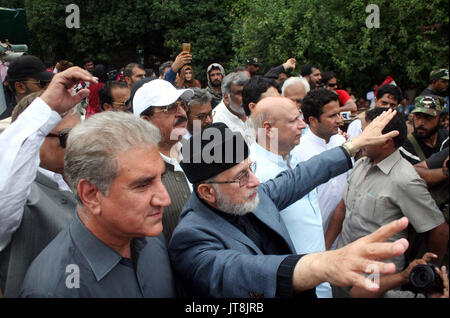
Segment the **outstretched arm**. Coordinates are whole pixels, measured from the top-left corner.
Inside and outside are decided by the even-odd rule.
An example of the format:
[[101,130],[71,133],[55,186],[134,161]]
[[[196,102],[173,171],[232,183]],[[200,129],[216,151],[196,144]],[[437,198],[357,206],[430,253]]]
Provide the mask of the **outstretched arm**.
[[401,239],[391,243],[384,242],[390,237],[406,228],[409,220],[405,217],[392,222],[382,227],[375,232],[339,249],[331,251],[310,254],[305,256],[300,259],[295,268],[293,280],[293,286],[295,291],[301,291],[310,289],[325,281],[337,286],[355,286],[371,292],[377,292],[380,287],[360,273],[371,273],[373,268],[377,268],[380,275],[393,274],[395,271],[395,264],[381,262],[403,254],[407,249],[409,245],[407,239]]

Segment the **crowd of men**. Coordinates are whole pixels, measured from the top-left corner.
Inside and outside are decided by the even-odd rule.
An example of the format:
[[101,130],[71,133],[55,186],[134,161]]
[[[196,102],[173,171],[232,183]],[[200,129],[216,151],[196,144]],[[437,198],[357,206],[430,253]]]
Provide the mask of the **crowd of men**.
[[[120,74],[108,74],[104,66],[86,59],[82,68],[62,60],[51,71],[35,56],[23,55],[10,64],[2,88],[6,97],[6,109],[1,115],[0,162],[0,292],[6,297],[212,297],[240,298],[279,297],[323,298],[354,297],[449,297],[448,273],[449,208],[448,181],[448,69],[431,70],[429,86],[421,93],[411,97],[394,84],[375,86],[372,106],[367,99],[357,100],[350,90],[338,88],[338,76],[332,71],[322,73],[318,65],[305,65],[298,76],[287,77],[288,72],[297,68],[294,57],[259,76],[260,61],[250,57],[245,65],[227,73],[221,64],[213,63],[205,68],[207,81],[204,88],[195,77],[191,53],[183,51],[174,60],[162,64],[157,73],[137,63],[127,64]],[[411,274],[418,265],[429,266],[437,281],[443,283],[437,290],[414,285]],[[378,281],[369,280],[373,272],[380,276]]]

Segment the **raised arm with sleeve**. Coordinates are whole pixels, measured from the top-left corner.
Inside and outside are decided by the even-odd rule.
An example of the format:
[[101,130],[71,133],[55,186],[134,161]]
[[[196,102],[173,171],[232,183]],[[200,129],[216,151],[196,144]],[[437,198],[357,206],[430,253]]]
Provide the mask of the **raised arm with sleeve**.
[[12,236],[19,226],[21,221],[24,208],[30,189],[31,184],[35,178],[38,167],[40,162],[39,155],[40,148],[46,136],[60,121],[62,118],[38,97],[0,136],[0,168],[0,251],[4,249],[8,244]]

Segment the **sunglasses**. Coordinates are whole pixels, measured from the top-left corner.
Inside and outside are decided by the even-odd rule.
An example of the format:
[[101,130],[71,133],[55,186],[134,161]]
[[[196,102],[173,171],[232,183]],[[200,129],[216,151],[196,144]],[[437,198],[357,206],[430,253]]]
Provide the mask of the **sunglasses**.
[[66,148],[67,141],[68,135],[71,129],[64,129],[58,134],[49,133],[46,137],[55,137],[59,138],[59,142],[61,147],[64,148]]
[[44,88],[48,85],[49,81],[41,81],[43,80],[33,81],[30,80],[26,81],[22,81],[26,83],[31,83],[37,85],[38,85],[42,88]]
[[186,103],[183,101],[182,101],[179,100],[174,103],[170,105],[161,107],[154,107],[154,110],[155,112],[159,112],[173,114],[177,113],[178,107],[180,107],[185,111],[187,111],[188,108]]
[[337,87],[338,84],[336,83],[330,83],[328,84],[327,85],[327,86],[332,87]]

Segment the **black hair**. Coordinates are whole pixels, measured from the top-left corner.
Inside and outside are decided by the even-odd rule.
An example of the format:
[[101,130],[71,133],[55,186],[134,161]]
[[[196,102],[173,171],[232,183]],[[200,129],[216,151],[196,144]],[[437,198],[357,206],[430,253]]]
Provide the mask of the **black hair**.
[[302,102],[302,107],[301,107],[306,123],[310,124],[309,123],[309,117],[311,116],[319,119],[323,111],[323,107],[327,104],[333,101],[338,101],[338,95],[333,91],[329,90],[325,88],[318,88],[308,92]]
[[85,58],[83,61],[83,66],[88,63],[91,62],[93,63],[93,60],[90,58]]
[[247,116],[250,116],[251,113],[249,107],[249,103],[254,102],[252,103],[257,103],[261,99],[261,95],[268,89],[273,86],[277,88],[272,82],[272,81],[268,79],[258,75],[251,77],[249,81],[244,85],[242,93],[242,102],[244,110]]
[[120,81],[108,81],[100,88],[99,93],[99,105],[102,110],[104,110],[103,105],[105,103],[112,104],[112,99],[111,90],[118,87],[127,88],[128,86],[126,82]]
[[303,66],[301,70],[301,74],[302,76],[306,76],[310,75],[313,71],[313,68],[318,69],[320,68],[316,65],[310,64],[306,64],[308,65]]
[[397,104],[401,102],[403,98],[401,90],[397,86],[389,84],[385,84],[387,85],[384,85],[378,89],[376,96],[377,99],[381,99],[385,94],[393,95],[395,100],[397,101]]
[[164,73],[164,69],[168,67],[171,67],[173,63],[173,61],[167,61],[160,65],[159,69],[159,73],[158,76],[162,75]]
[[135,63],[130,63],[124,67],[123,76],[126,77],[131,77],[132,75],[132,71],[134,67],[139,67],[137,68],[144,70],[145,72],[145,69],[143,65]]
[[[383,134],[396,130],[399,132],[399,135],[393,138],[394,144],[396,148],[398,148],[403,145],[406,139],[407,135],[407,128],[406,124],[405,119],[401,113],[397,111],[397,113],[385,127],[382,131]],[[385,107],[376,107],[366,111],[365,118],[366,122],[372,121],[381,114],[385,111],[389,109]]]
[[321,80],[325,85],[329,82],[328,81],[334,78],[336,78],[336,74],[334,72],[330,71],[322,73],[322,80]]
[[97,77],[100,83],[101,82],[106,83],[108,80],[107,73],[106,75],[106,70],[105,66],[101,64],[97,64],[94,69],[93,74],[93,76]]

